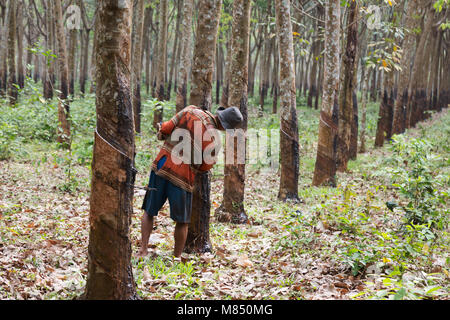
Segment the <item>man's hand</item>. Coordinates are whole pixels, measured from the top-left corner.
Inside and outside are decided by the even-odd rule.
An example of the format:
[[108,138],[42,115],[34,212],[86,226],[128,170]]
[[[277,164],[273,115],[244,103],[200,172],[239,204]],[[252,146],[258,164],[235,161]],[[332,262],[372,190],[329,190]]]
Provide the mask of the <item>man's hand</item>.
[[161,128],[161,123],[157,123],[157,131],[158,129],[157,135],[157,139],[160,140],[165,140],[166,138],[166,136],[162,133],[160,132]]

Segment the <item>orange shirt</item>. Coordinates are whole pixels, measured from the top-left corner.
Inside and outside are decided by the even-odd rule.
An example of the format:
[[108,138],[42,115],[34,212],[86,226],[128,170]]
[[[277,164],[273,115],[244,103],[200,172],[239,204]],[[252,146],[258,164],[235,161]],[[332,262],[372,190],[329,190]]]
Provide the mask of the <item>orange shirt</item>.
[[[204,172],[210,170],[215,163],[220,140],[213,136],[218,127],[215,117],[209,112],[195,106],[188,106],[178,113],[170,120],[161,125],[160,132],[166,136],[164,144],[152,165],[152,170],[158,175],[165,178],[170,181],[175,185],[189,192],[193,192],[195,172]],[[182,141],[186,143],[186,141],[179,139],[180,133],[187,135],[188,142],[187,146],[190,147],[191,154],[183,154],[177,146]],[[158,170],[157,165],[158,161],[166,155],[166,160],[163,166]],[[213,157],[206,158],[207,150]],[[180,131],[175,132],[176,129],[185,129]]]

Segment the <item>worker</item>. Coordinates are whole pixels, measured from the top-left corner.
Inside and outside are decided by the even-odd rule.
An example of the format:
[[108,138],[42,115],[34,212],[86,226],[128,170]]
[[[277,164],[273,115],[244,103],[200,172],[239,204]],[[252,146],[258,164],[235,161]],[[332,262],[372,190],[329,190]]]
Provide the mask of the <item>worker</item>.
[[184,248],[191,216],[192,198],[195,175],[209,171],[216,162],[220,140],[217,135],[217,130],[233,130],[239,127],[243,121],[243,116],[237,107],[231,107],[227,108],[219,107],[215,115],[208,111],[192,105],[185,108],[178,113],[169,121],[158,124],[157,139],[165,141],[159,153],[151,167],[148,189],[145,195],[142,207],[144,211],[141,220],[141,246],[137,256],[142,257],[148,255],[148,242],[153,229],[154,219],[168,198],[170,207],[170,218],[176,222],[174,233],[175,244],[173,253],[175,258],[179,258]]

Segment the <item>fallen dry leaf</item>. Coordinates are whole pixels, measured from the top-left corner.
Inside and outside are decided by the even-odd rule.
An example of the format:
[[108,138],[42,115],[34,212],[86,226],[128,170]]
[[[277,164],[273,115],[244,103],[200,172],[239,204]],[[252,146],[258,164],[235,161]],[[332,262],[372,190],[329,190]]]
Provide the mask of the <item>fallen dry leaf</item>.
[[249,259],[247,255],[248,254],[244,254],[244,255],[239,256],[236,261],[236,265],[246,268],[244,267],[251,267],[253,266],[253,262],[249,260]]

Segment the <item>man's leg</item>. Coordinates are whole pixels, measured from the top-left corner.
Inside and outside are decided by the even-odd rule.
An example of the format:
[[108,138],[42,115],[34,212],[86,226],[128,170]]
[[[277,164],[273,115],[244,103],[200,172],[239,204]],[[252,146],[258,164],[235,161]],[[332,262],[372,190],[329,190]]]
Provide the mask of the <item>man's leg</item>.
[[189,224],[187,223],[183,223],[177,222],[175,227],[174,236],[175,241],[174,252],[174,256],[176,257],[180,257],[185,245],[186,240],[188,231],[188,228]]
[[165,191],[165,187],[166,181],[165,179],[156,175],[153,170],[150,175],[149,188],[153,188],[157,190],[147,190],[142,207],[144,211],[143,215],[141,219],[141,247],[138,253],[138,256],[144,256],[148,254],[148,244],[149,238],[152,232],[153,227],[154,217],[153,216],[157,214],[164,204],[167,198]]
[[153,226],[154,217],[149,215],[144,211],[143,215],[141,219],[141,247],[138,253],[138,256],[142,257],[147,255],[148,253],[148,243],[150,236],[152,232]]

